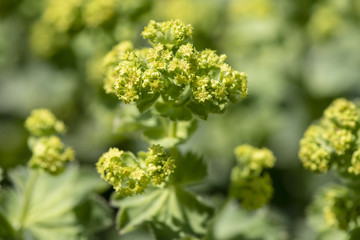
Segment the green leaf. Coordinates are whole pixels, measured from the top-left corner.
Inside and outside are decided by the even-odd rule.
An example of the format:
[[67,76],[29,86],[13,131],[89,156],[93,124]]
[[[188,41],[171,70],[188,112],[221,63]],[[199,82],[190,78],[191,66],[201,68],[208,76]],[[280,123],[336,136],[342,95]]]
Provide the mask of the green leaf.
[[195,116],[203,120],[207,120],[208,116],[208,111],[206,107],[204,105],[198,104],[192,101],[187,106],[192,112]]
[[173,121],[188,121],[192,119],[192,114],[190,110],[187,107],[183,106],[178,106],[170,103],[157,101],[155,105],[155,109],[159,115],[169,118]]
[[117,218],[116,224],[119,229],[121,234],[127,233],[134,230],[138,226],[148,221],[150,221],[155,217],[166,201],[168,197],[169,192],[165,190],[161,189],[155,189],[157,190],[150,191],[142,195],[137,196],[133,197],[129,197],[119,201],[113,200],[113,205],[120,208]]
[[74,211],[76,215],[78,223],[82,225],[84,230],[89,234],[97,232],[107,228],[112,225],[112,215],[111,210],[105,201],[105,200],[96,195],[92,195],[77,206],[75,207]]
[[349,240],[355,240],[360,239],[360,228],[358,227],[354,229],[350,232],[350,236]]
[[211,240],[251,240],[255,239],[270,240],[276,240],[287,239],[287,233],[285,227],[285,223],[281,217],[273,212],[266,208],[263,208],[256,211],[249,211],[241,208],[236,201],[230,201],[225,205],[221,211],[216,217],[210,229],[208,239]]
[[179,100],[183,99],[186,94],[187,94],[189,89],[187,89],[181,86],[171,83],[162,94],[161,96],[164,101],[167,102],[171,103],[175,103]]
[[139,130],[143,130],[148,128],[155,127],[158,123],[156,118],[152,116],[150,111],[145,111],[147,112],[140,113],[136,106],[132,104],[122,104],[119,110],[116,114],[114,120],[113,128],[115,133],[123,134],[133,132]]
[[141,95],[140,99],[136,104],[137,107],[140,112],[141,113],[150,108],[157,99],[158,99],[159,95],[159,94],[146,93],[142,92]]
[[142,195],[121,200],[116,200],[112,203],[120,209],[117,219],[117,225],[120,230],[121,235],[122,234],[132,231],[141,225],[148,223],[155,229],[156,235],[164,236],[164,240],[169,239],[173,239],[174,236],[179,237],[186,235],[201,237],[206,233],[207,223],[213,213],[212,209],[198,200],[194,195],[179,187],[171,187],[160,189],[155,189]]
[[8,221],[3,215],[0,211],[0,239],[14,239],[15,237],[15,231],[11,225]]
[[180,232],[181,233],[172,231],[169,227],[162,223],[157,222],[153,222],[149,224],[151,231],[151,232],[156,240],[164,240],[168,239],[175,240],[198,240],[200,239],[193,236],[190,236],[187,234]]
[[144,131],[144,138],[150,145],[157,144],[161,145],[165,148],[170,148],[178,144],[183,142],[189,138],[196,129],[197,127],[197,122],[198,121],[195,120],[191,121],[177,121],[176,136],[170,136],[168,130],[161,126],[153,128],[148,129]]
[[207,107],[211,113],[216,113],[221,114],[225,112],[227,108],[225,107],[227,106],[226,103],[219,103],[207,102]]
[[[103,183],[95,172],[87,170],[81,169],[75,166],[69,166],[65,172],[57,176],[51,176],[43,172],[31,171],[26,168],[18,168],[8,173],[15,188],[4,189],[0,194],[0,213],[4,216],[17,232],[23,238],[25,233],[27,237],[41,240],[54,239],[81,239],[85,232],[81,223],[77,217],[74,209],[81,203],[98,187]],[[96,212],[105,210],[98,207],[92,211]]]
[[171,179],[174,183],[179,184],[185,184],[183,185],[193,184],[203,180],[207,175],[207,166],[204,162],[202,157],[198,156],[194,153],[188,152],[187,154],[183,156],[179,155],[180,156],[175,156],[176,162],[176,168],[174,174],[173,174]]

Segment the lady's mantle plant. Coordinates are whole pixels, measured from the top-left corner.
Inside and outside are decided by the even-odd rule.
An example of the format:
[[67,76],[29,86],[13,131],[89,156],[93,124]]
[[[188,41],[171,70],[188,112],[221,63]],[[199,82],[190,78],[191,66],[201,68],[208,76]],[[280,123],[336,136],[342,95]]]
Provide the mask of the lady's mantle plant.
[[330,186],[325,189],[316,197],[315,202],[311,209],[310,219],[315,219],[314,215],[322,215],[319,219],[326,223],[325,226],[320,226],[318,221],[313,224],[320,234],[330,230],[332,226],[342,231],[345,239],[349,239],[345,236],[347,232],[351,235],[359,231],[357,222],[360,215],[360,196],[358,192],[360,176],[360,110],[359,105],[345,99],[337,99],[326,109],[322,118],[308,128],[300,144],[299,156],[305,168],[322,173],[332,170],[336,173],[343,184]]
[[[97,169],[103,179],[113,186],[116,192],[113,197],[112,204],[120,208],[117,220],[117,226],[121,233],[126,233],[145,223],[157,239],[202,238],[209,232],[208,223],[214,212],[212,208],[207,205],[192,193],[186,190],[186,186],[202,181],[206,176],[206,166],[201,157],[191,153],[181,154],[176,146],[180,143],[186,141],[195,130],[197,118],[206,120],[210,113],[224,113],[229,103],[235,103],[245,98],[247,94],[247,83],[246,74],[232,69],[225,61],[226,55],[217,55],[215,51],[209,50],[197,51],[191,40],[193,28],[178,19],[159,23],[151,20],[141,35],[151,43],[149,48],[137,49],[129,42],[121,42],[105,57],[105,92],[114,94],[127,105],[123,105],[118,117],[115,121],[115,129],[120,133],[142,130],[145,139],[150,145],[148,152],[140,152],[136,155],[113,147],[101,156],[97,164]],[[272,195],[271,179],[264,169],[273,167],[275,159],[268,149],[257,149],[247,145],[236,148],[237,164],[232,171],[230,192],[233,197],[239,200],[244,208],[255,209],[265,205]]]

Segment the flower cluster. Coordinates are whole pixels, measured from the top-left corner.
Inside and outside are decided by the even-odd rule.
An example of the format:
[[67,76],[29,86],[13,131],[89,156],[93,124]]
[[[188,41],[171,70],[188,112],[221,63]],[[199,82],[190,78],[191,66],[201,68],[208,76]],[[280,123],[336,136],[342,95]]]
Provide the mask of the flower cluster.
[[64,123],[56,118],[53,113],[52,113],[47,109],[36,109],[31,112],[30,116],[26,119],[25,124],[25,126],[30,133],[31,135],[40,137],[55,134],[64,133],[66,129]]
[[140,152],[137,157],[130,152],[122,151],[116,148],[112,148],[107,152],[102,155],[96,165],[98,171],[103,179],[113,186],[118,193],[123,196],[131,196],[134,194],[142,194],[149,184],[159,185],[165,182],[170,175],[174,172],[175,167],[173,158],[166,153],[162,147],[158,145],[155,145],[150,147],[148,153]]
[[151,180],[151,181],[154,185],[158,185],[165,181],[167,177],[171,175],[174,171],[175,165],[174,166],[175,161],[171,156],[170,158],[166,152],[165,152],[164,148],[159,145],[153,145],[153,146],[149,148],[149,150],[146,155],[145,162],[147,172]]
[[53,175],[56,175],[62,172],[65,168],[65,163],[72,161],[74,158],[74,151],[70,148],[65,146],[60,139],[56,136],[52,135],[47,137],[42,137],[35,140],[32,147],[33,154],[29,161],[29,166],[32,168],[39,168],[44,170]]
[[232,169],[230,191],[231,195],[239,200],[244,208],[251,209],[256,209],[266,204],[272,196],[273,192],[272,182],[269,174],[264,171],[265,169],[274,167],[275,158],[272,152],[268,149],[264,148],[258,149],[246,144],[238,146],[235,150],[237,165]]
[[299,157],[305,167],[313,171],[320,172],[327,172],[332,165],[342,174],[349,175],[356,175],[360,174],[360,150],[358,141],[360,113],[355,104],[344,99],[337,99],[325,110],[324,115],[319,121],[308,128],[300,142]]
[[144,38],[149,40],[153,47],[137,50],[127,42],[121,43],[112,50],[106,58],[106,73],[105,88],[107,92],[115,93],[119,99],[127,103],[135,102],[141,112],[152,106],[156,101],[167,104],[172,107],[181,107],[184,111],[188,111],[205,119],[208,113],[219,113],[224,111],[229,102],[235,102],[247,96],[247,79],[245,73],[234,70],[225,62],[226,55],[218,55],[212,50],[197,51],[191,42],[192,28],[179,20],[173,20],[159,23],[152,20],[142,33]]
[[143,38],[149,40],[153,44],[157,44],[159,43],[165,45],[167,49],[171,49],[174,47],[182,45],[191,39],[193,30],[191,25],[185,25],[181,20],[177,20],[158,23],[152,20],[151,20],[142,33]]
[[328,188],[323,192],[321,196],[319,196],[323,198],[323,204],[322,209],[324,218],[327,225],[331,227],[334,226],[344,230],[348,230],[352,221],[355,223],[358,216],[358,212],[357,210],[359,206],[357,205],[352,196],[351,192],[348,188],[340,186],[334,186],[329,188]]
[[[32,50],[37,54],[44,57],[49,57],[56,53],[60,48],[68,47],[72,40],[78,36],[78,33],[85,29],[90,31],[84,34],[91,32],[95,33],[95,37],[102,37],[102,40],[110,41],[111,35],[120,35],[117,32],[121,26],[111,22],[116,22],[120,19],[124,22],[129,21],[129,15],[136,13],[142,8],[151,4],[150,0],[138,0],[140,1],[126,0],[119,1],[113,0],[48,0],[44,6],[43,13],[39,19],[35,23],[32,28],[30,41]],[[109,37],[107,40],[106,31],[110,31]],[[107,28],[104,32],[102,27]],[[128,23],[122,25],[130,24]]]
[[73,160],[75,156],[74,151],[70,148],[65,146],[60,139],[54,134],[65,133],[65,126],[63,122],[59,120],[47,109],[37,109],[32,111],[30,116],[25,120],[25,126],[32,136],[29,139],[29,145],[33,153],[28,163],[31,168],[39,168],[53,175],[56,175],[62,172],[65,168],[65,164]]

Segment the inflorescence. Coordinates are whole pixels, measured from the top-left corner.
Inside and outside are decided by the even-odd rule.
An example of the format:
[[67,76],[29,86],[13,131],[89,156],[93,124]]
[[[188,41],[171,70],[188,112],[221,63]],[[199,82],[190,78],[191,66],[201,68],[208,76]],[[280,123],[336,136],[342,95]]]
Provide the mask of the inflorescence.
[[152,20],[142,33],[143,38],[149,40],[152,46],[151,48],[135,49],[130,42],[123,42],[116,46],[105,58],[106,77],[104,86],[107,93],[115,93],[118,98],[126,103],[135,103],[141,112],[158,102],[165,103],[175,107],[181,107],[185,110],[206,119],[207,113],[219,113],[224,111],[229,102],[235,102],[247,96],[247,81],[246,74],[235,70],[225,63],[226,55],[217,55],[215,51],[209,50],[197,51],[191,41],[193,28],[179,20],[158,23]]
[[333,168],[347,186],[333,186],[328,188],[316,197],[316,201],[322,210],[323,216],[325,221],[330,228],[334,226],[343,230],[347,230],[356,224],[359,213],[359,209],[357,192],[358,186],[358,177],[360,173],[360,144],[359,140],[360,126],[360,112],[356,104],[345,99],[337,99],[325,110],[322,118],[308,128],[300,142],[299,156],[305,168],[317,172],[324,173]]
[[323,116],[319,121],[308,128],[300,142],[299,158],[300,158],[305,168],[309,169],[316,172],[326,172],[333,166],[341,175],[355,176],[360,174],[360,160],[359,129],[360,112],[355,104],[345,99],[337,99],[326,109]]
[[325,220],[328,226],[332,226],[337,227],[344,230],[347,230],[352,222],[355,223],[358,216],[358,212],[359,206],[357,202],[358,201],[354,201],[351,191],[347,188],[342,186],[335,186],[327,189],[324,192],[322,197],[324,198],[323,212]]
[[47,109],[36,109],[32,111],[30,116],[25,120],[25,126],[32,136],[29,139],[29,145],[33,153],[28,164],[31,168],[39,168],[53,175],[56,175],[64,171],[66,163],[74,160],[75,154],[71,147],[65,147],[60,138],[55,135],[56,134],[65,133],[65,126],[63,122],[59,120]]
[[273,193],[272,181],[269,175],[265,170],[274,166],[275,158],[273,154],[269,149],[265,148],[258,149],[246,144],[238,146],[235,150],[236,166],[232,169],[230,192],[232,196],[238,199],[244,208],[249,209],[255,209],[263,206],[269,201]]
[[143,193],[150,183],[154,185],[160,185],[166,182],[171,174],[174,172],[175,166],[175,160],[159,145],[152,145],[147,153],[143,152],[138,153],[138,158],[130,152],[122,151],[116,148],[110,148],[110,150],[102,155],[97,163],[97,170],[103,179],[113,186],[116,191],[122,196],[131,196],[134,194],[139,194]]

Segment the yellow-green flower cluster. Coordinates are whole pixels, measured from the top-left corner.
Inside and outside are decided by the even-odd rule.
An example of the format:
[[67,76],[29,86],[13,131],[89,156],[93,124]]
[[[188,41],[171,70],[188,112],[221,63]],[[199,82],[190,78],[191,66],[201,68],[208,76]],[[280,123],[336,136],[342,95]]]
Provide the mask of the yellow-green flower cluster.
[[327,172],[331,166],[335,166],[341,173],[358,175],[360,173],[359,158],[359,153],[358,135],[360,115],[359,109],[356,108],[355,104],[344,99],[337,99],[325,110],[324,115],[317,123],[312,125],[308,128],[300,142],[299,158],[300,158],[305,168],[318,172]]
[[84,3],[82,15],[83,19],[85,25],[89,27],[96,27],[108,21],[114,17],[116,13],[116,8],[118,4],[116,0],[89,0]]
[[114,47],[105,57],[103,63],[105,71],[106,69],[104,83],[104,88],[106,93],[115,93],[114,85],[117,78],[117,72],[115,68],[119,62],[125,60],[127,57],[128,52],[133,51],[134,48],[131,42],[127,41],[124,41]]
[[[43,13],[40,18],[36,21],[31,30],[30,44],[33,51],[37,54],[44,57],[49,57],[53,55],[60,49],[71,47],[72,40],[77,37],[79,32],[83,30],[88,30],[93,33],[98,37],[105,37],[105,39],[111,39],[115,35],[119,35],[116,32],[120,25],[126,25],[132,19],[129,15],[137,13],[140,9],[150,5],[150,0],[121,0],[123,1],[112,0],[46,0],[44,6]],[[102,50],[104,45],[98,44]],[[120,20],[121,24],[116,24]]]
[[52,113],[47,109],[36,109],[31,112],[30,116],[26,119],[25,124],[25,126],[30,133],[31,135],[40,137],[41,136],[45,136],[55,134],[64,133],[66,129],[64,123],[56,118],[54,114]]
[[274,167],[275,159],[273,154],[269,149],[263,148],[259,149],[246,144],[238,146],[235,150],[237,165],[232,169],[231,179],[230,194],[239,200],[244,208],[249,209],[254,209],[264,206],[271,199],[273,192],[272,182],[269,174],[264,171],[265,169]]
[[147,186],[149,182],[149,178],[144,170],[140,167],[138,162],[135,156],[131,152],[127,152],[121,151],[116,148],[111,148],[110,150],[102,155],[96,165],[98,171],[103,179],[113,186],[116,191],[122,195],[130,196],[134,194],[142,193]]
[[158,145],[155,145],[150,147],[148,153],[140,152],[138,158],[130,152],[123,151],[116,148],[112,148],[107,152],[102,155],[96,165],[98,171],[103,179],[109,183],[121,196],[131,196],[134,194],[142,194],[149,184],[159,185],[165,182],[170,175],[174,172],[175,165],[174,164],[174,159],[166,153],[162,147]]
[[[311,10],[308,23],[307,24],[307,32],[310,37],[310,40],[317,42],[325,41],[334,39],[338,37],[347,36],[347,31],[353,31],[353,29],[357,27],[358,22],[355,16],[359,15],[359,4],[357,0],[352,0],[341,2],[336,1],[332,0],[324,0],[316,3]],[[355,17],[355,19],[351,18]]]
[[198,111],[207,112],[223,112],[229,101],[234,102],[247,96],[247,79],[245,73],[234,70],[225,62],[226,56],[217,54],[211,50],[197,51],[191,42],[192,28],[179,20],[172,20],[166,22],[158,23],[152,20],[142,33],[144,38],[150,40],[152,47],[139,50],[134,49],[129,43],[121,43],[112,50],[106,59],[107,71],[105,83],[105,91],[115,93],[119,99],[127,103],[135,102],[140,110],[145,110],[138,106],[145,106],[150,107],[160,97],[166,103],[176,107],[182,107],[189,110],[197,115]]
[[358,206],[351,196],[349,190],[344,187],[338,186],[327,189],[324,193],[324,199],[323,214],[326,222],[328,226],[333,227],[337,227],[344,230],[348,230],[350,223],[356,221],[358,214],[357,210]]
[[165,45],[166,48],[171,50],[173,47],[180,46],[191,39],[193,30],[192,26],[184,24],[181,20],[168,21],[159,23],[151,20],[142,33],[143,38],[149,40],[153,44],[157,44],[159,43]]
[[151,180],[151,183],[158,185],[165,181],[174,171],[175,167],[175,161],[171,156],[170,158],[166,152],[165,152],[164,148],[159,145],[155,145],[151,147],[150,146],[149,150],[146,155],[145,162],[147,172]]
[[56,175],[64,171],[66,163],[74,160],[75,155],[73,150],[70,148],[65,146],[60,139],[54,134],[65,133],[65,126],[63,122],[59,120],[47,109],[37,109],[32,111],[30,116],[25,120],[25,126],[32,136],[29,139],[29,145],[33,153],[28,163],[29,167],[34,168],[39,168],[53,175]]
[[80,16],[79,11],[83,0],[64,0],[64,1],[49,0],[46,4],[43,14],[40,20],[36,22],[33,27],[30,41],[32,49],[38,54],[42,56],[50,56],[59,48],[67,44],[69,37],[68,33],[74,28]]
[[64,171],[66,163],[74,160],[74,151],[70,148],[65,146],[62,142],[59,137],[53,135],[46,137],[41,137],[35,140],[32,147],[33,154],[28,163],[31,168],[39,168],[44,170],[53,175],[56,175]]

